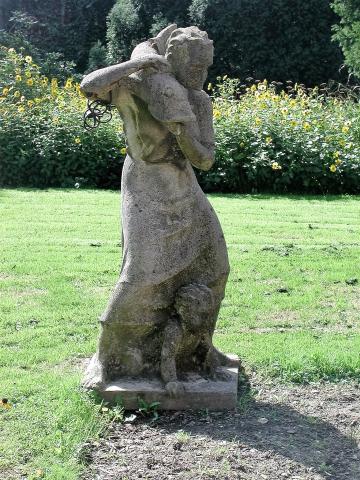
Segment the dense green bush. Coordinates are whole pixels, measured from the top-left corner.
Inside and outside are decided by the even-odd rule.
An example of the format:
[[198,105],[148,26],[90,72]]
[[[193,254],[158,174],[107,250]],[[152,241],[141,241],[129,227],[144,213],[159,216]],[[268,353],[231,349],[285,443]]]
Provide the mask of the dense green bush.
[[297,85],[289,88],[290,92],[282,91],[278,94],[274,85],[268,86],[266,81],[247,87],[245,93],[236,99],[239,95],[237,81],[225,79],[214,91],[214,115],[216,134],[216,164],[210,172],[199,174],[200,182],[207,191],[251,192],[270,191],[281,192],[338,193],[342,192],[360,193],[360,108],[358,103],[348,95],[344,98],[328,96],[328,91],[321,95],[317,88],[307,91]]
[[[276,92],[276,86],[264,82],[240,87],[237,81],[224,78],[213,91],[214,117],[216,136],[216,163],[209,172],[196,172],[205,191],[247,192],[273,191],[280,192],[336,193],[341,192],[360,193],[360,109],[357,97],[349,94],[335,97],[316,89],[306,91],[296,84],[287,91]],[[120,184],[121,168],[126,151],[121,123],[115,114],[113,121],[90,132],[83,130],[82,115],[87,102],[80,94],[78,85],[70,79],[63,86],[59,86],[57,80],[45,78],[30,58],[2,46],[0,54],[0,183],[4,186],[93,186],[118,188]]]
[[29,56],[24,57],[13,50],[2,47],[0,51],[0,113],[0,184],[10,186],[31,186],[36,187],[85,185],[107,187],[120,185],[121,165],[125,152],[124,138],[120,121],[115,118],[111,124],[105,124],[95,131],[85,131],[83,127],[82,115],[86,107],[86,101],[80,94],[78,85],[69,79],[64,86],[59,86],[56,79],[49,79],[40,74],[40,69]]

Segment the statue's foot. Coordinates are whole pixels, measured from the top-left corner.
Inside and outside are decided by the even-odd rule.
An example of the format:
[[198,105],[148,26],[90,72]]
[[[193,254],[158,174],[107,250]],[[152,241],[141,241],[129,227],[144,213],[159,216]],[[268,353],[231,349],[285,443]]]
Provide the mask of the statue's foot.
[[90,390],[100,390],[104,388],[106,384],[106,380],[105,369],[102,364],[98,359],[97,355],[94,355],[90,362],[90,363],[85,373],[82,383],[83,388]]
[[184,394],[185,393],[185,389],[182,383],[178,381],[171,381],[173,382],[168,382],[165,387],[167,392],[168,392],[169,396],[175,398],[180,396]]

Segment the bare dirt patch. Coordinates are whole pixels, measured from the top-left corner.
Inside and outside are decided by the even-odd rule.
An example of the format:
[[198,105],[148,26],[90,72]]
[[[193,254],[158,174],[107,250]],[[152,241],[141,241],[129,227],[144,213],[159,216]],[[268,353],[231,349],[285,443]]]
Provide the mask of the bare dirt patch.
[[327,384],[315,384],[304,386],[293,386],[264,382],[253,376],[251,380],[252,389],[244,389],[237,411],[221,413],[213,412],[172,412],[162,413],[157,421],[151,424],[148,419],[138,418],[132,423],[114,424],[105,438],[83,447],[80,456],[88,465],[82,480],[136,480],[140,479],[157,480],[173,479],[272,480],[360,480],[360,386],[353,383]]

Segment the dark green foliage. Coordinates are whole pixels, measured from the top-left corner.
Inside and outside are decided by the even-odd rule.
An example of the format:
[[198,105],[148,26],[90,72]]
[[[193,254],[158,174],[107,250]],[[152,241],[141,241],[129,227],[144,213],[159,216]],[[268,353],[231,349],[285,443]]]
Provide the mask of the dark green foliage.
[[335,32],[334,39],[341,45],[345,58],[345,63],[354,74],[358,77],[360,77],[360,0],[335,0],[333,4],[333,9],[341,17],[340,24],[334,27]]
[[[107,60],[112,63],[128,59],[133,48],[137,43],[157,34],[164,26],[174,22],[181,26],[195,24],[207,30],[215,45],[215,64],[210,73],[212,81],[218,75],[236,76],[243,79],[249,76],[256,78],[282,81],[291,80],[310,85],[326,82],[330,79],[340,80],[339,70],[344,61],[341,50],[331,39],[331,26],[338,22],[338,17],[330,7],[330,0],[140,0],[3,0],[0,10],[0,23],[13,33],[13,24],[8,22],[14,10],[20,10],[33,18],[34,22],[30,25],[28,21],[23,25],[22,36],[26,39],[29,54],[37,58],[31,49],[36,48],[42,53],[47,52],[60,52],[66,61],[75,62],[77,70],[83,72],[89,67],[89,51],[99,39],[103,46],[107,37],[108,44]],[[357,5],[360,0],[335,0],[335,9],[343,18],[341,28],[335,33],[344,50],[347,64],[353,67],[359,59],[355,47],[359,29],[353,21],[358,14]],[[97,60],[90,64],[95,67],[103,63],[103,51],[97,49],[95,53]],[[351,54],[350,46],[355,49]],[[20,22],[18,17],[18,31]]]
[[11,27],[8,23],[9,19],[14,11],[18,10],[26,13],[35,19],[36,23],[24,31],[27,41],[42,52],[59,52],[63,54],[65,59],[76,63],[78,70],[84,71],[87,65],[90,47],[98,40],[104,41],[106,34],[106,16],[116,0],[13,0],[3,11],[3,22],[11,31]]
[[109,63],[116,63],[122,60],[127,60],[130,56],[132,50],[139,41],[143,32],[141,23],[138,12],[138,8],[136,8],[131,0],[118,0],[110,12],[108,18],[107,43],[108,41],[108,59]]
[[17,51],[21,51],[31,56],[36,64],[40,65],[42,74],[50,78],[54,77],[65,81],[67,78],[76,76],[75,69],[75,63],[71,61],[65,60],[64,55],[59,52],[50,52],[40,49],[32,43],[32,30],[38,25],[38,21],[34,18],[25,13],[15,12],[9,21],[10,28],[9,31],[4,30],[0,30],[0,45],[10,48],[13,48]]
[[127,60],[130,56],[132,49],[140,42],[152,36],[154,36],[163,28],[171,23],[177,23],[181,26],[188,24],[187,10],[190,4],[190,0],[177,1],[169,0],[118,0],[112,9],[108,17],[108,30],[107,34],[108,48],[108,58],[111,63]]
[[313,85],[339,78],[338,71],[343,61],[340,49],[331,42],[331,28],[338,18],[331,9],[329,0],[193,0],[190,9],[191,22],[206,30],[215,43],[215,64],[212,71],[212,76],[227,74],[241,78],[251,76],[255,78],[283,81],[291,80],[309,85]]
[[89,54],[89,58],[87,72],[89,72],[108,66],[107,57],[107,50],[106,48],[99,39],[91,48]]

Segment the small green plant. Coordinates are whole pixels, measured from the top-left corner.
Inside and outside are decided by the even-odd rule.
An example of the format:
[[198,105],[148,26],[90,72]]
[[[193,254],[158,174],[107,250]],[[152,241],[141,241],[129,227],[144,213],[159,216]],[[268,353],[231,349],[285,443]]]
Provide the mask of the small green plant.
[[139,397],[138,400],[138,412],[142,415],[148,417],[152,416],[152,421],[156,421],[159,417],[159,415],[158,410],[160,406],[160,402],[147,402],[143,399]]
[[111,424],[116,422],[121,423],[124,421],[125,415],[125,409],[122,404],[112,404],[109,402],[102,402],[100,406],[100,412],[108,415],[111,420]]
[[184,431],[185,430],[179,430],[176,434],[176,439],[179,444],[184,445],[188,443],[191,437],[189,433]]

